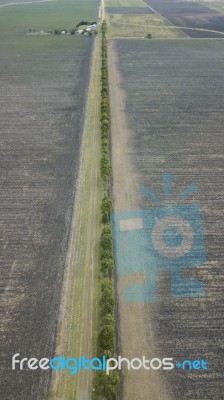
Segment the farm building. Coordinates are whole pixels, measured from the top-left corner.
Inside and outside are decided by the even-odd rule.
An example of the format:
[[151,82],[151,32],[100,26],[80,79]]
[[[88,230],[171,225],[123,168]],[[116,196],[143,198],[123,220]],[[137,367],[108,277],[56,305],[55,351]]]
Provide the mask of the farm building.
[[87,26],[86,31],[96,30],[94,29],[96,29],[96,25],[94,22],[94,24]]

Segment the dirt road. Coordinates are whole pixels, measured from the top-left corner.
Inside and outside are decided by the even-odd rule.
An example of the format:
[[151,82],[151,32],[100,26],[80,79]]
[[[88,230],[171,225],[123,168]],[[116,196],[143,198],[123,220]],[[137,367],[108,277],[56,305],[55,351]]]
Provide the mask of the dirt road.
[[[128,145],[132,133],[127,124],[124,109],[124,94],[121,88],[120,76],[117,67],[117,63],[115,50],[113,46],[113,42],[109,41],[108,47],[109,65],[110,101],[111,107],[111,131],[112,153],[113,183],[113,199],[114,211],[126,211],[139,208],[137,193],[137,178],[131,166],[131,153],[129,153],[130,148]],[[144,275],[140,273],[124,277],[118,276],[117,288],[118,292],[119,338],[120,355],[129,359],[145,356],[149,358],[155,357],[154,351],[155,343],[150,323],[150,304],[146,307],[145,303],[133,303],[123,302],[121,296],[122,288],[133,282],[144,282]],[[123,400],[172,400],[173,396],[164,375],[158,371],[154,374],[142,369],[137,371],[123,371]]]

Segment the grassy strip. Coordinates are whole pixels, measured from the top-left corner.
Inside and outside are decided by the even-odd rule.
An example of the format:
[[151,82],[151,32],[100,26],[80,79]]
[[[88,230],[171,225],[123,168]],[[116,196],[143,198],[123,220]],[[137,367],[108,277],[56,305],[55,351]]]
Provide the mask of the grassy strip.
[[106,0],[106,7],[137,7],[141,8],[142,7],[144,8],[148,6],[147,3],[144,2],[144,0]]
[[[101,208],[102,220],[102,229],[100,243],[100,275],[99,324],[100,327],[98,335],[97,346],[98,357],[106,356],[107,358],[111,358],[115,347],[115,336],[114,307],[115,303],[113,287],[113,269],[114,265],[113,258],[112,235],[110,221],[110,216],[112,205],[110,194],[110,180],[111,168],[109,150],[110,111],[108,84],[107,55],[107,49],[106,34],[107,26],[105,20],[102,24],[101,69],[101,116],[100,120],[101,124],[101,153],[100,168],[103,188]],[[119,376],[117,372],[113,370],[108,376],[105,371],[100,371],[95,374],[94,383],[93,399],[98,399],[115,400],[117,393],[117,386],[119,382]]]
[[108,38],[123,38],[127,37],[134,38],[132,37],[141,38],[147,38],[147,34],[151,34],[154,39],[159,38],[167,38],[165,37],[174,38],[183,38],[187,36],[179,31],[177,27],[169,24],[162,16],[155,14],[138,15],[120,14],[107,14],[108,30]]
[[[94,254],[94,259],[92,259],[92,248],[96,249],[99,238],[99,208],[100,200],[98,195],[100,191],[97,185],[97,199],[94,198],[95,194],[92,188],[95,184],[94,176],[97,175],[96,179],[98,185],[98,168],[99,162],[98,151],[98,141],[94,140],[98,137],[99,127],[97,114],[99,113],[98,107],[99,69],[98,65],[100,54],[98,41],[100,38],[96,37],[93,52],[92,66],[86,112],[83,143],[81,152],[79,180],[77,184],[77,191],[72,223],[70,237],[63,288],[60,316],[58,327],[56,348],[55,352],[56,356],[61,355],[66,358],[73,357],[77,358],[83,355],[90,356],[83,347],[84,335],[90,336],[91,321],[84,326],[84,320],[87,313],[86,306],[86,295],[88,288],[88,278],[90,281],[89,266],[92,264],[97,265],[98,254]],[[80,373],[70,377],[67,371],[58,370],[56,374],[52,374],[52,381],[51,390],[49,398],[53,400],[74,399],[77,395]],[[90,229],[90,222],[93,218],[96,222],[97,235],[94,235]],[[94,210],[91,208],[94,203]]]

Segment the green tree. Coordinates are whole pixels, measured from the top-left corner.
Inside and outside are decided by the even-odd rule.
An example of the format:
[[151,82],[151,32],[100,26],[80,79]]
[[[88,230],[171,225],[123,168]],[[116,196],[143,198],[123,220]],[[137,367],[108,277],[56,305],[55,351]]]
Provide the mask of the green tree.
[[110,224],[105,225],[102,229],[102,234],[111,234],[111,228]]
[[112,248],[112,237],[111,233],[107,234],[103,234],[102,233],[100,242],[101,248],[111,250]]
[[[101,124],[101,128],[104,129],[108,130],[109,128],[110,123],[109,123],[108,119],[102,119]],[[107,88],[106,89],[107,91]]]
[[112,252],[113,251],[109,250],[102,249],[101,252],[101,260],[107,259],[111,259],[112,257]]
[[104,275],[105,276],[110,278],[112,277],[113,269],[113,260],[110,258],[106,258],[101,261],[101,270]]
[[102,200],[101,209],[102,213],[104,211],[106,211],[110,213],[112,208],[112,204],[111,200],[109,196],[104,196]]
[[113,314],[107,314],[103,319],[103,324],[105,325],[109,325],[113,326],[114,324],[114,319],[112,315]]
[[116,386],[118,385],[119,381],[119,377],[117,372],[112,370],[108,376],[105,371],[100,371],[98,375],[97,374],[97,379],[95,383],[95,392],[98,397],[101,396],[101,398],[108,400],[115,400],[116,398]]
[[113,327],[109,325],[105,325],[101,330],[98,336],[99,347],[102,349],[107,350],[109,350],[113,348],[114,344],[114,331]]

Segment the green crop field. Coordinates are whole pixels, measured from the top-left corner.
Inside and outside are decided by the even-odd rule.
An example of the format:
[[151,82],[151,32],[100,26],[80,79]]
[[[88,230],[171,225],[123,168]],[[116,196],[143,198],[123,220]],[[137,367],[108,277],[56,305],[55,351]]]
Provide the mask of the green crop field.
[[95,0],[58,0],[54,1],[49,1],[38,3],[21,4],[3,7],[0,7],[0,35],[5,35],[19,33],[27,33],[30,29],[34,29],[37,31],[43,30],[45,31],[57,28],[65,28],[69,29],[71,28],[82,19],[91,19],[96,18],[98,2]]
[[[85,41],[83,37],[71,35],[59,36],[41,34],[41,32],[54,31],[54,29],[65,29],[69,30],[82,20],[95,20],[97,16],[99,2],[96,0],[78,0],[74,1],[70,0],[53,0],[51,1],[23,4],[9,5],[11,1],[8,1],[8,5],[0,8],[0,50],[14,50],[19,49],[27,51],[37,51],[43,49],[71,48],[79,49],[83,47]],[[29,34],[31,30],[33,33]]]

